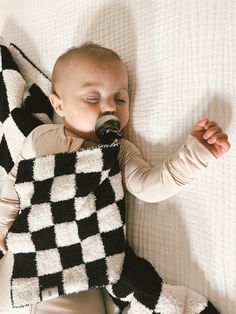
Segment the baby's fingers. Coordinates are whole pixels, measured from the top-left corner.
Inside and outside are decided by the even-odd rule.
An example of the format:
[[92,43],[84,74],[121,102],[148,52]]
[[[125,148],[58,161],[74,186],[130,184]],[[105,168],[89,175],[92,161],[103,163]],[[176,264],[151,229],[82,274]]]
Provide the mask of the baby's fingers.
[[204,132],[203,138],[210,144],[214,144],[213,143],[217,142],[218,138],[220,141],[220,139],[224,140],[228,140],[228,136],[225,133],[221,132],[223,130],[218,130],[214,131],[214,129],[212,132],[206,135],[205,134]]
[[205,126],[205,128],[206,130],[219,125],[218,124],[218,123],[212,120],[208,121],[210,120],[208,120]]
[[193,127],[192,132],[197,132],[205,130],[205,127],[209,121],[208,119],[202,119],[204,120],[199,120]]
[[208,139],[214,138],[214,135],[218,135],[218,134],[222,133],[222,129],[217,125],[215,125],[211,127],[204,132],[203,137],[206,140],[210,140]]
[[226,135],[221,137],[220,137],[216,139],[216,144],[217,144],[221,147],[222,151],[222,153],[223,153],[227,152],[230,148],[230,143],[228,141],[228,136],[225,134],[222,135]]

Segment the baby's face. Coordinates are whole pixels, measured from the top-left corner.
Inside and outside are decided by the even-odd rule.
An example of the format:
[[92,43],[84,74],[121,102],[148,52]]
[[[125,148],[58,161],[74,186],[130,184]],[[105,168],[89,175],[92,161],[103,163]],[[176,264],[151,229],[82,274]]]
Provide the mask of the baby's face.
[[51,99],[58,114],[63,117],[66,135],[76,136],[84,138],[88,140],[98,141],[94,131],[95,125],[98,118],[106,114],[115,114],[120,120],[122,130],[127,123],[129,118],[128,76],[126,68],[122,62],[118,60],[97,60],[93,58],[85,56],[81,56],[63,68],[61,77],[57,83],[57,92],[60,99],[60,105],[57,109],[55,105],[55,100]]

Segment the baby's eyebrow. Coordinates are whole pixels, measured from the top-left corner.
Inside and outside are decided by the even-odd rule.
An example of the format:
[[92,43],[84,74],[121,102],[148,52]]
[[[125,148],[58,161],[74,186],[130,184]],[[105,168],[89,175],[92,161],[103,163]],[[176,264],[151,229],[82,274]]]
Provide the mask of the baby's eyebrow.
[[[93,87],[97,86],[101,86],[101,84],[97,82],[84,82],[80,87],[80,88]],[[125,87],[121,87],[118,91],[120,92],[121,91],[127,91],[128,93],[128,88],[124,86]]]
[[99,86],[102,85],[96,82],[84,82],[81,86],[81,88],[95,86]]

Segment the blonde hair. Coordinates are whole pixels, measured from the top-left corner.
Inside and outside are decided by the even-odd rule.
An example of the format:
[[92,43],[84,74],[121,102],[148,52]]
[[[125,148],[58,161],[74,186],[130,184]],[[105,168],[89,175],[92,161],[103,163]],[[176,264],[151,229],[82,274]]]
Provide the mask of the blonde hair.
[[84,55],[88,56],[95,57],[102,59],[106,58],[112,60],[119,60],[123,62],[120,56],[113,50],[102,46],[91,41],[88,41],[77,47],[72,47],[59,56],[55,63],[52,74],[51,81],[52,86],[51,88],[51,92],[56,94],[55,87],[56,82],[60,71],[59,72],[60,65],[64,64],[66,61],[70,60],[72,56],[79,55]]

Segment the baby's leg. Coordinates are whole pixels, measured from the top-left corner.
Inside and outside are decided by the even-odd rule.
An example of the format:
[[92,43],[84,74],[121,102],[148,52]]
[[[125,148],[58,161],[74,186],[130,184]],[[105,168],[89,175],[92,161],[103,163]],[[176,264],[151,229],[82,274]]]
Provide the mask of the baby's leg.
[[105,309],[101,289],[90,289],[90,290],[76,294],[66,295],[59,297],[43,301],[35,305],[33,313],[36,314],[76,314],[80,313],[86,314],[84,313],[93,314],[105,314]]
[[31,307],[18,308],[13,309],[11,304],[10,291],[10,280],[12,271],[13,263],[13,258],[12,254],[8,251],[0,261],[0,314],[30,314],[31,312]]
[[[165,313],[186,314],[197,313],[212,314],[218,314],[217,310],[207,301],[207,299],[198,293],[186,287],[169,285],[164,283],[152,265],[146,260],[135,255],[131,248],[127,246],[123,270],[119,281],[112,285],[107,286],[108,291],[112,297],[117,309],[116,313],[143,314]],[[129,307],[123,312],[121,311],[128,305]]]

